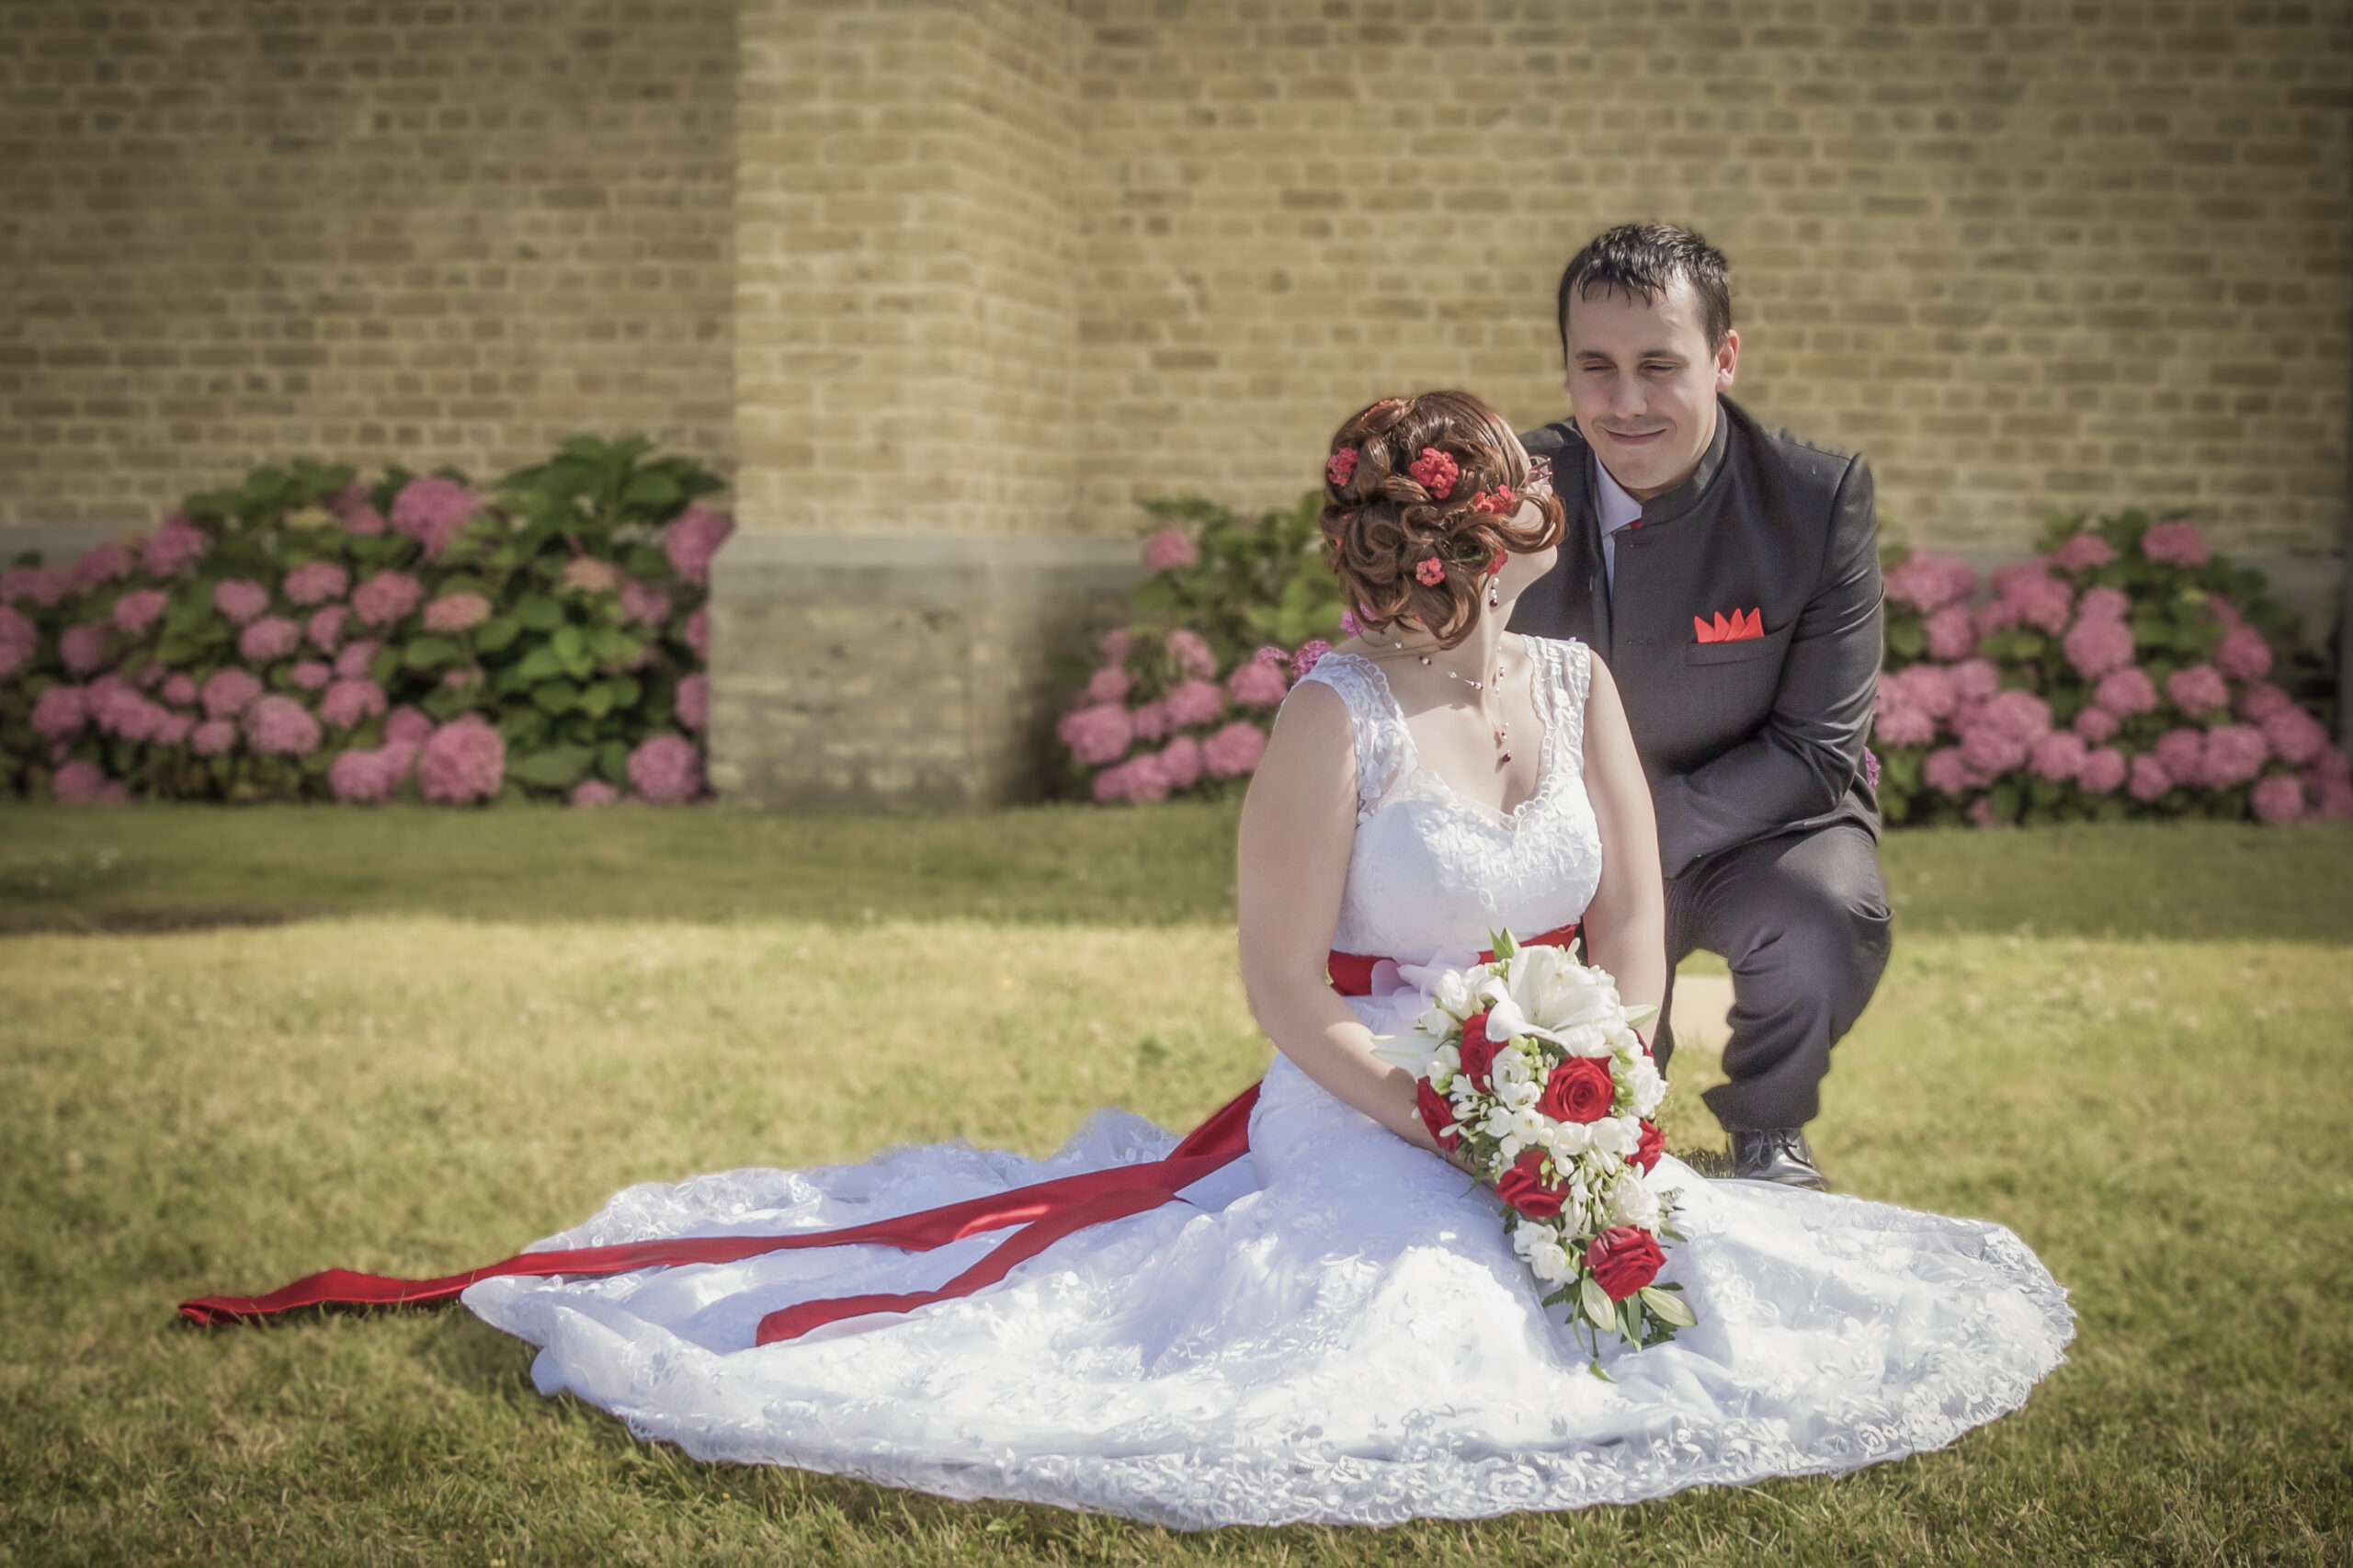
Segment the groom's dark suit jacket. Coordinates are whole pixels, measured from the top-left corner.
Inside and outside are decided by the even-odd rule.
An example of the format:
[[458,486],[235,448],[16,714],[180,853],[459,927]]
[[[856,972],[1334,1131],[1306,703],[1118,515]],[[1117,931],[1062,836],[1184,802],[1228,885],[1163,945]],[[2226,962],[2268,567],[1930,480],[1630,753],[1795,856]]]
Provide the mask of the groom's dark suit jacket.
[[[1768,835],[1853,820],[1876,835],[1879,816],[1860,764],[1881,653],[1881,589],[1871,479],[1866,463],[1766,430],[1730,399],[1721,399],[1716,437],[1686,483],[1643,504],[1642,522],[1618,534],[1614,590],[1605,573],[1593,451],[1571,421],[1557,422],[1521,437],[1529,453],[1549,456],[1568,520],[1558,567],[1523,594],[1511,624],[1518,631],[1580,638],[1603,655],[1622,694],[1634,739],[1654,789],[1665,874],[1675,878],[1703,856]],[[1761,609],[1761,638],[1700,642],[1693,623],[1751,612]]]

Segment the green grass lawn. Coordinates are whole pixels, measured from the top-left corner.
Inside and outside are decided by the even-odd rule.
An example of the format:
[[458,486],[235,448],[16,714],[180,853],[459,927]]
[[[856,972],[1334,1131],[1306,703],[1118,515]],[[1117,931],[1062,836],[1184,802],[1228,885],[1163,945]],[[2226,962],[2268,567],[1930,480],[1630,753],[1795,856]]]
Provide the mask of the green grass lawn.
[[[1899,943],[1876,1002],[1840,1052],[1815,1141],[1846,1190],[2012,1225],[2075,1293],[2081,1337],[2025,1409],[1940,1451],[1848,1476],[1685,1494],[1638,1507],[1372,1531],[1300,1528],[1189,1536],[1040,1507],[961,1505],[791,1471],[699,1465],[529,1383],[529,1351],[457,1310],[206,1333],[174,1324],[182,1295],[264,1289],[324,1265],[428,1274],[486,1260],[586,1215],[620,1186],[723,1167],[857,1159],[887,1142],[958,1136],[1042,1153],[1103,1102],[1188,1125],[1264,1067],[1232,968],[1230,809],[1044,810],[962,818],[807,820],[688,812],[0,811],[0,1563],[63,1562],[1292,1563],[2344,1562],[2353,1484],[2353,832],[2196,827],[1896,835],[1886,846]],[[878,1016],[850,981],[866,952],[909,943],[945,961],[929,1006],[965,1023],[952,1041]],[[845,1100],[837,1051],[850,1035],[931,1061],[925,1094],[900,1103]],[[1714,1065],[1680,1053],[1668,1131],[1684,1148],[1719,1137],[1696,1096]]]

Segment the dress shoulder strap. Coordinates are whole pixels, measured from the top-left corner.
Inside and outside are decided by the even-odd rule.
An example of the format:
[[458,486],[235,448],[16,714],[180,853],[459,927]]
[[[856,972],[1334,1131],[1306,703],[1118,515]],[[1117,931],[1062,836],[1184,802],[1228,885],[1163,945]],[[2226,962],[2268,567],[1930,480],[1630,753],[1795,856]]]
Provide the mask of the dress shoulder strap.
[[1547,744],[1552,755],[1549,760],[1560,770],[1582,773],[1586,704],[1590,692],[1591,652],[1587,645],[1578,640],[1529,637],[1529,643],[1543,679],[1540,682],[1547,705]]
[[1411,738],[1380,667],[1359,655],[1326,652],[1299,682],[1324,684],[1339,694],[1349,711],[1355,756],[1359,821],[1383,798],[1404,767]]

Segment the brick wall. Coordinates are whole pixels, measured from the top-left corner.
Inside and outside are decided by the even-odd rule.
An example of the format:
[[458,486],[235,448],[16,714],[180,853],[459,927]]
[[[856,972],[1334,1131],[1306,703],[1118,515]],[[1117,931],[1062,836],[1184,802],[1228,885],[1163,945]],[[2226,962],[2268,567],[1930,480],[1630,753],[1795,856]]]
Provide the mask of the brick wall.
[[1765,416],[1872,458],[1892,534],[1949,545],[2011,546],[2045,508],[2180,503],[2207,512],[2233,550],[2335,554],[2345,505],[2348,330],[2353,328],[2353,13],[2322,5],[1871,3],[1398,0],[1078,0],[1087,34],[1082,58],[1080,480],[1087,527],[1120,527],[1130,497],[1196,488],[1233,499],[1279,498],[1313,483],[1313,454],[1348,407],[1383,391],[1467,384],[1528,424],[1563,413],[1550,297],[1562,261],[1592,232],[1631,217],[1690,222],[1730,254],[1745,352],[1738,393]]
[[731,322],[735,6],[731,0],[204,4],[108,5],[14,0],[0,44],[0,524],[148,521],[183,492],[235,478],[256,461],[298,454],[461,466],[481,476],[536,459],[574,430],[642,431],[726,469],[733,455]]

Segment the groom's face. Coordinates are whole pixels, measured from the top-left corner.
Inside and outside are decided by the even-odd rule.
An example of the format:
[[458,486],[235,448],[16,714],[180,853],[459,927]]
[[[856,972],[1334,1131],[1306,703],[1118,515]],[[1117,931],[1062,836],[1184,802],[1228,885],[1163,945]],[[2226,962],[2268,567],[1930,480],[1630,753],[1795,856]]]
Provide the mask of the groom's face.
[[1577,424],[1611,475],[1631,495],[1643,500],[1675,488],[1692,473],[1712,439],[1718,413],[1717,393],[1732,387],[1738,351],[1738,335],[1728,331],[1722,346],[1710,347],[1699,301],[1687,278],[1678,277],[1655,301],[1611,289],[1571,300],[1567,320],[1567,388]]

